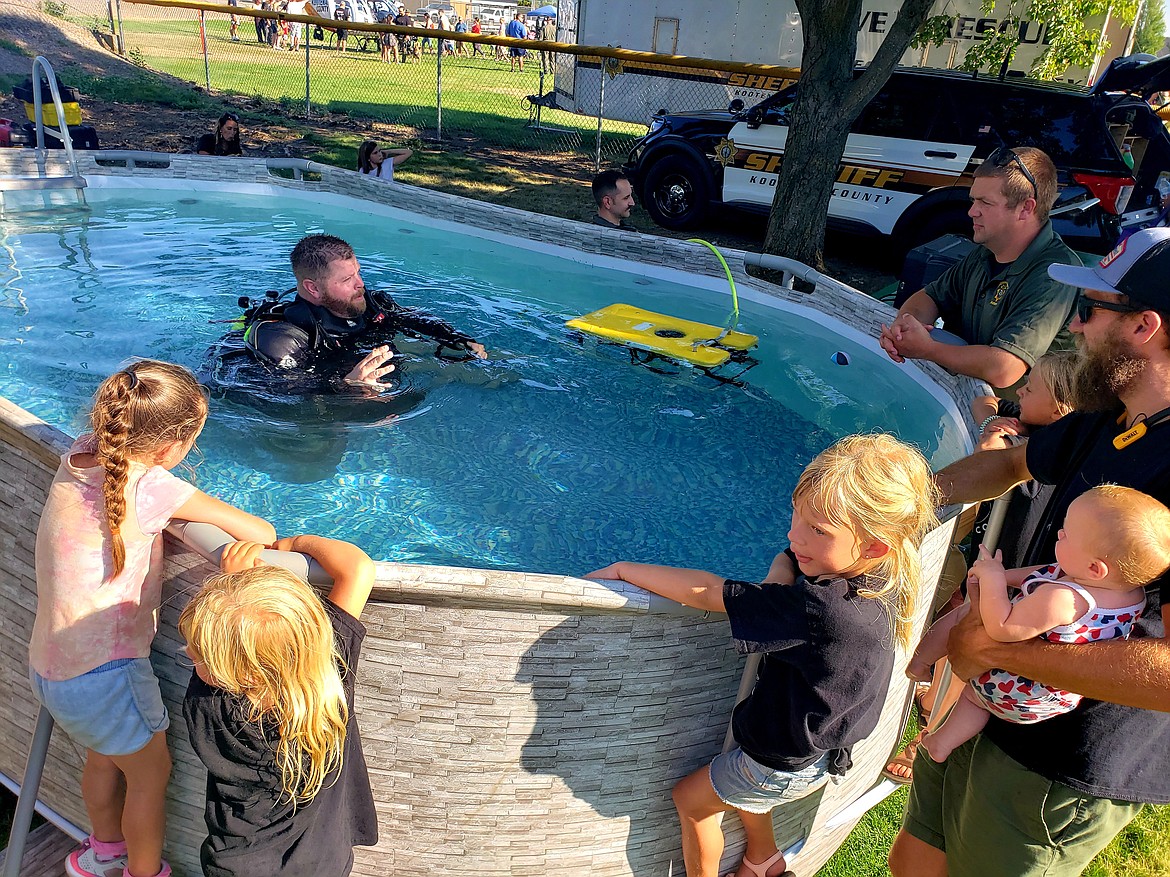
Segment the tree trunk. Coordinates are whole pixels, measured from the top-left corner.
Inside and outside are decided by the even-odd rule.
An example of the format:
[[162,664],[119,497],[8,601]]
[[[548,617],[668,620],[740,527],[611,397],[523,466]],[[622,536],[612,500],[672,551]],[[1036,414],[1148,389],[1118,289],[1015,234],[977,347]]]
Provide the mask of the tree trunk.
[[850,129],[864,107],[883,86],[928,13],[933,0],[905,0],[877,53],[864,74],[855,78],[853,73],[862,0],[796,0],[804,41],[798,97],[792,115],[763,250],[767,253],[789,257],[823,271],[823,244],[830,199]]
[[788,132],[783,162],[768,223],[763,252],[785,256],[823,271],[823,245],[829,204],[840,161],[853,120],[839,114],[837,102],[831,95],[832,85],[826,82],[830,95],[821,89],[805,91],[802,75],[801,95]]

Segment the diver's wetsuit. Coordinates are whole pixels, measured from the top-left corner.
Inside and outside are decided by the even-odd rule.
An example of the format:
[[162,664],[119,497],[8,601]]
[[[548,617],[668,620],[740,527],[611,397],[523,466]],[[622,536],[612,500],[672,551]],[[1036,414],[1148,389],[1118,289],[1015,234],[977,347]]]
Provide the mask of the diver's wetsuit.
[[280,310],[258,319],[247,330],[245,338],[248,347],[261,361],[274,368],[299,392],[344,390],[343,378],[375,345],[388,344],[395,353],[393,338],[398,332],[412,337],[430,338],[443,347],[464,351],[475,339],[455,329],[440,318],[419,310],[402,307],[387,294],[366,290],[366,313],[353,319],[340,317],[299,297]]

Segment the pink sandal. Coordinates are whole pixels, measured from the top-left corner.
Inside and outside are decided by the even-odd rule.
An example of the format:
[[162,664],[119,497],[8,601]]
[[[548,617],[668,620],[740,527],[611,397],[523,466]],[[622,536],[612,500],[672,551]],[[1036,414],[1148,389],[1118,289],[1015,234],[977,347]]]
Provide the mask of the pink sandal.
[[[776,863],[784,861],[783,851],[777,851],[775,854],[762,863],[753,863],[745,857],[741,860],[741,864],[747,867],[757,877],[767,877],[767,873],[769,868]],[[734,874],[728,876],[734,877]],[[782,873],[790,873],[786,871]]]

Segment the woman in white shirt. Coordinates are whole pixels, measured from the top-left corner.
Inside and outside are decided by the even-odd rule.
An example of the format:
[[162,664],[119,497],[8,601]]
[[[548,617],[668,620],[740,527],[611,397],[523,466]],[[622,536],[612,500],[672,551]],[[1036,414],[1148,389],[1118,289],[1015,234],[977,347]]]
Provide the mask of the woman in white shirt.
[[413,151],[408,148],[400,148],[383,150],[375,140],[364,141],[358,151],[358,171],[363,174],[374,176],[387,180],[393,180],[393,168],[411,157]]

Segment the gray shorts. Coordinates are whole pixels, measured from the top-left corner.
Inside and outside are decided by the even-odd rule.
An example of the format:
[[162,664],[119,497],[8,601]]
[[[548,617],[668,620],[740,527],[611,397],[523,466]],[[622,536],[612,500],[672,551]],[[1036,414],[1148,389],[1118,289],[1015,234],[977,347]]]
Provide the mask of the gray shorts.
[[717,756],[710,765],[709,773],[712,786],[720,799],[735,809],[757,814],[768,813],[781,803],[802,798],[824,785],[828,778],[828,754],[800,771],[791,772],[776,770],[757,762],[737,747],[731,751]]

